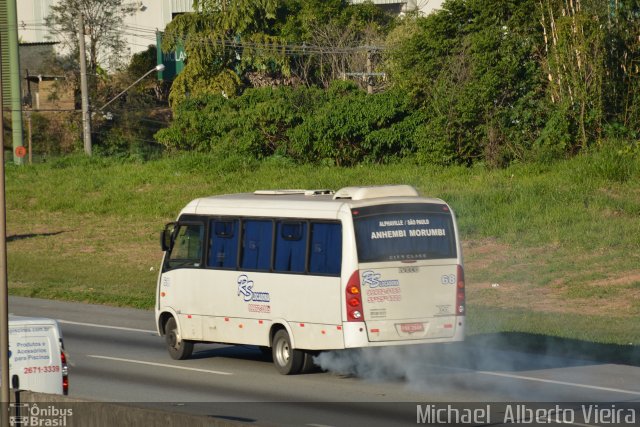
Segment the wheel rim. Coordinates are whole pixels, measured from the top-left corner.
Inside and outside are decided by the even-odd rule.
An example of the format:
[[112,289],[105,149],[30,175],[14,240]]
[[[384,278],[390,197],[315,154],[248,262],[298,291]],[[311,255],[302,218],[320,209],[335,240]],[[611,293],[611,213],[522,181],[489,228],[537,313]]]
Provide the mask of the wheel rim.
[[278,341],[276,348],[276,360],[280,366],[285,366],[288,364],[290,356],[290,349],[289,345],[287,341],[283,339]]
[[179,348],[180,341],[177,329],[171,329],[168,334],[168,343],[172,348],[177,349]]

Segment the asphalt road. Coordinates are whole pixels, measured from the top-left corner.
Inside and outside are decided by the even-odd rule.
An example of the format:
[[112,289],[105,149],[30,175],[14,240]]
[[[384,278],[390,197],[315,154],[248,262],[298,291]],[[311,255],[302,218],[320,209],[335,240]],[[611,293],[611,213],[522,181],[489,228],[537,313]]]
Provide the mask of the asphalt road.
[[[184,361],[174,361],[168,355],[162,339],[155,332],[153,312],[148,311],[16,297],[10,297],[9,312],[16,315],[51,317],[60,321],[70,367],[70,396],[105,401],[133,403],[251,423],[284,426],[375,426],[416,425],[417,403],[424,411],[427,404],[445,406],[450,402],[602,402],[601,407],[607,408],[607,402],[640,402],[640,367],[597,363],[460,345],[411,347],[407,350],[384,349],[368,353],[327,353],[325,363],[331,363],[332,371],[282,377],[258,348],[250,346],[196,345],[194,358]],[[573,421],[575,425],[598,425],[581,419]],[[350,373],[339,368],[350,365]]]

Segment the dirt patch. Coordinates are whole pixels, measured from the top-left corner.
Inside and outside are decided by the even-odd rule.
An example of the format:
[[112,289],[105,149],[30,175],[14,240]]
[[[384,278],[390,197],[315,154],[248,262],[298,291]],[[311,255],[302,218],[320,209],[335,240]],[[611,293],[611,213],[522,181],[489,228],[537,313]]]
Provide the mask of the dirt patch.
[[507,260],[512,252],[512,248],[508,245],[497,241],[494,239],[484,239],[482,240],[473,240],[463,242],[463,254],[465,258],[465,269],[472,270],[479,270],[487,268],[497,261],[503,261]]
[[[509,245],[489,239],[467,242],[464,246],[466,283],[468,305],[476,304],[484,306],[511,309],[523,309],[551,313],[566,313],[605,316],[613,313],[617,316],[637,316],[640,312],[640,305],[637,301],[640,296],[640,287],[632,285],[640,282],[640,270],[624,271],[610,271],[602,258],[606,254],[601,252],[577,254],[572,260],[560,260],[558,266],[550,266],[549,263],[565,256],[558,245],[541,248],[516,249]],[[590,272],[604,278],[590,279],[581,279],[585,272],[578,266],[568,272],[566,266],[573,261],[578,265],[587,264],[592,266]]]

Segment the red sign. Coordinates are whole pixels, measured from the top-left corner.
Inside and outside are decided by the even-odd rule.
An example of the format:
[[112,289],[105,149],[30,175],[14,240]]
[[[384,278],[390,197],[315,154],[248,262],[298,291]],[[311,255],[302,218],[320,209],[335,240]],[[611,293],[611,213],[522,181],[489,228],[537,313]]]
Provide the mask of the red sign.
[[15,155],[19,158],[23,158],[26,154],[26,148],[23,146],[19,146],[15,148]]

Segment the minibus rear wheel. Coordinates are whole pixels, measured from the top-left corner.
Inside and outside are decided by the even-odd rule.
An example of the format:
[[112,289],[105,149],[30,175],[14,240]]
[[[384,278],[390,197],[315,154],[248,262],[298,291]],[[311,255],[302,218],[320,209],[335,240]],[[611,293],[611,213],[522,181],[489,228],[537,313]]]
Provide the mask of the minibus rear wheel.
[[170,317],[167,322],[165,328],[165,339],[168,351],[172,359],[177,360],[183,360],[188,358],[192,355],[194,343],[193,342],[181,339],[177,326],[177,324],[174,318]]
[[281,374],[288,375],[298,374],[301,370],[303,365],[305,356],[303,351],[292,348],[291,342],[287,330],[281,329],[275,333],[272,343],[272,349],[273,361],[277,369]]

